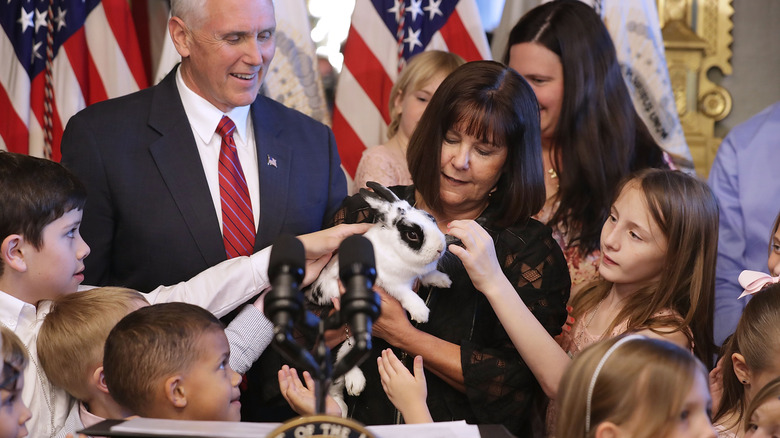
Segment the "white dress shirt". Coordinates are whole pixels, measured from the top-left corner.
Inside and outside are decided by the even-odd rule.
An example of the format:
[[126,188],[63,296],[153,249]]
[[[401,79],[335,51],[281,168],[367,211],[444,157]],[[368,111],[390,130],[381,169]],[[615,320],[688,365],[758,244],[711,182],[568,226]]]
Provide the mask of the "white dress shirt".
[[[240,375],[246,372],[270,343],[273,335],[273,325],[255,305],[250,304],[245,306],[232,322],[224,329],[230,348],[230,367]],[[82,402],[77,402],[72,408],[61,430],[57,433],[56,438],[67,438],[68,434],[75,436],[76,432],[99,423],[105,419],[90,413]]]
[[218,164],[222,139],[216,131],[218,124],[224,115],[228,116],[236,126],[233,136],[249,191],[255,227],[257,229],[260,212],[259,176],[257,150],[253,127],[249,113],[250,106],[237,107],[225,114],[188,87],[183,80],[180,67],[176,73],[176,82],[179,94],[192,130],[206,177],[210,192],[221,229],[222,223],[221,204],[219,186]]

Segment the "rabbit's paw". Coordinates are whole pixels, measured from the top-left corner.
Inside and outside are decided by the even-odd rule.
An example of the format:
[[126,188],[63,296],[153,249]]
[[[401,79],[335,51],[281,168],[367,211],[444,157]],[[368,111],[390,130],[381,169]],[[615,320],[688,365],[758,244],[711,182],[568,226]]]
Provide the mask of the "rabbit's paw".
[[401,304],[409,313],[412,320],[420,323],[424,323],[428,321],[430,309],[428,308],[422,300],[417,301],[410,301]]
[[452,282],[449,276],[446,274],[437,270],[435,270],[425,275],[420,279],[422,284],[436,287],[441,288],[448,288],[451,286]]
[[366,384],[366,380],[364,375],[358,367],[354,367],[349,371],[345,374],[344,378],[347,391],[349,395],[356,396],[360,394],[364,389]]

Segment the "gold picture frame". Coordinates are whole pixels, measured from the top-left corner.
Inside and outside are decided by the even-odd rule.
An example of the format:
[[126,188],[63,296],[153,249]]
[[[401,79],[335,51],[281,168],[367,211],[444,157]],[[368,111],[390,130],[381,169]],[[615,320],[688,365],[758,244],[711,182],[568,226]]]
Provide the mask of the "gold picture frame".
[[713,82],[709,76],[712,69],[717,67],[724,76],[732,73],[730,46],[733,40],[731,33],[733,26],[732,18],[734,11],[731,0],[657,0],[660,21],[669,71],[676,105],[685,136],[693,158],[696,171],[700,177],[706,178],[722,139],[714,135],[714,123],[723,119],[731,112],[732,104],[731,94],[724,88]]

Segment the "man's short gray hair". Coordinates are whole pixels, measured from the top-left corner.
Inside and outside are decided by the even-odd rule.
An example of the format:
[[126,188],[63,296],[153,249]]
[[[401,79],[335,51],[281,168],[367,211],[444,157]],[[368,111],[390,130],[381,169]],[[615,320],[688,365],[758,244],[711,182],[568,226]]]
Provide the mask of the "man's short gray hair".
[[205,10],[207,0],[171,0],[171,16],[181,18],[187,25],[192,26],[196,25],[203,17],[204,19],[203,13]]

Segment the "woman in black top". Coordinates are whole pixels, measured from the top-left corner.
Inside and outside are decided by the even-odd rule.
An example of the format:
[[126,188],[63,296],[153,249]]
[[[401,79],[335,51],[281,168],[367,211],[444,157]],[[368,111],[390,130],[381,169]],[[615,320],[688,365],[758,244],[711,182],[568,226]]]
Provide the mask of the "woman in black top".
[[[444,233],[452,220],[475,220],[486,229],[493,239],[496,254],[504,274],[533,313],[552,336],[559,334],[565,321],[570,282],[566,262],[548,227],[531,218],[546,200],[542,170],[538,106],[532,90],[518,74],[497,62],[479,61],[463,65],[444,81],[433,97],[410,141],[407,158],[414,186],[391,188],[401,198],[433,215]],[[471,423],[505,425],[514,435],[529,436],[542,433],[544,396],[534,376],[523,362],[483,294],[476,290],[459,258],[447,253],[438,267],[454,281],[449,289],[421,287],[419,293],[431,309],[429,322],[422,324],[411,323],[398,302],[382,293],[382,314],[374,326],[374,358],[384,348],[392,346],[399,357],[423,356],[428,384],[428,406],[435,421],[464,419]],[[361,367],[366,375],[367,386],[360,396],[347,398],[350,416],[367,424],[399,423],[403,421],[383,392],[375,362],[369,359]],[[372,211],[358,195],[346,199],[333,224],[373,221]]]

